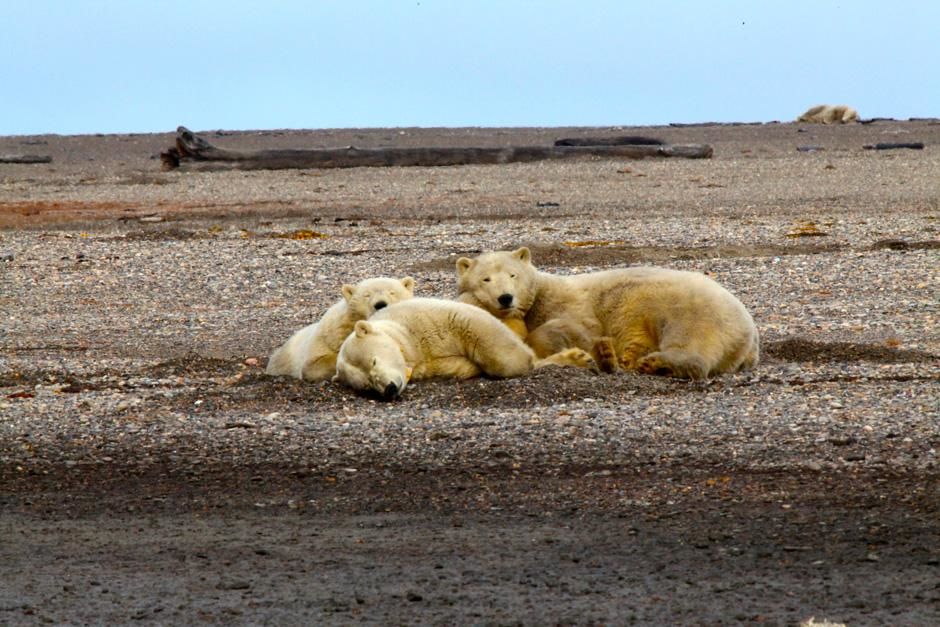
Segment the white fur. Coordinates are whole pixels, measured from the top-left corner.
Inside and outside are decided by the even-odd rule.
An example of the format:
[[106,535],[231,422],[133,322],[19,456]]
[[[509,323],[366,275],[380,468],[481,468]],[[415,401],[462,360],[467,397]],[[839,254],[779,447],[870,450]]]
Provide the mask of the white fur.
[[523,320],[529,335],[526,339],[539,353],[557,351],[572,345],[588,350],[603,340],[607,343],[614,362],[624,369],[696,379],[753,366],[759,360],[759,337],[753,320],[741,302],[723,287],[703,274],[655,267],[639,267],[567,276],[560,276],[538,271],[532,264],[529,248],[487,253],[474,259],[462,258],[457,261],[459,300],[478,306],[501,318]]
[[268,362],[266,373],[270,375],[285,375],[312,381],[329,379],[335,372],[336,357],[340,346],[357,321],[367,318],[382,308],[413,297],[414,281],[411,277],[397,279],[380,277],[362,281],[355,285],[344,285],[342,289],[343,299],[331,306],[320,320],[297,331],[281,346],[273,352]]
[[366,321],[358,322],[339,350],[334,380],[359,390],[376,392],[386,399],[396,398],[412,380],[439,377],[464,379],[480,375],[502,378],[519,377],[546,365],[567,365],[593,368],[591,356],[579,349],[571,349],[542,360],[503,323],[479,308],[458,302],[428,298],[415,298],[383,309]]
[[808,110],[797,119],[798,122],[830,124],[836,123],[840,124],[858,121],[858,114],[855,109],[846,105],[816,105]]

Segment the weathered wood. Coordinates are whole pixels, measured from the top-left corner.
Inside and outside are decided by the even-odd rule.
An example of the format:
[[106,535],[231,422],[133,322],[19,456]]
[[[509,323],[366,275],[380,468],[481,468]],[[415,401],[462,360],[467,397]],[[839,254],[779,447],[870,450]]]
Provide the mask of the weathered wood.
[[23,164],[31,164],[52,163],[52,157],[45,155],[15,154],[0,154],[0,163]]
[[591,146],[614,145],[665,145],[664,140],[645,136],[628,135],[624,136],[602,137],[564,138],[554,141],[554,146]]
[[713,154],[713,150],[711,146],[707,144],[670,144],[672,145],[654,146],[635,146],[632,148],[658,148],[657,156],[695,159],[710,158]]
[[588,146],[525,146],[494,148],[486,147],[433,147],[360,149],[354,147],[304,150],[290,149],[247,151],[231,150],[217,147],[183,127],[179,127],[175,147],[161,154],[164,169],[173,169],[185,163],[197,169],[284,169],[413,166],[446,166],[470,164],[497,164],[592,157],[607,158],[681,157],[688,158],[709,158],[713,149],[707,145],[638,145]]
[[864,149],[871,150],[908,149],[912,149],[919,150],[924,149],[925,145],[923,142],[904,142],[900,143],[888,142],[883,143],[867,144],[863,146]]

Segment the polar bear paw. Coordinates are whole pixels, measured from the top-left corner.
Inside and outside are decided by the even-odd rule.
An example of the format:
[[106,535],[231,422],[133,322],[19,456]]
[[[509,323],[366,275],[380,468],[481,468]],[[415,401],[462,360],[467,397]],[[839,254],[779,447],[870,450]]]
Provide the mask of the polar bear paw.
[[643,374],[702,380],[707,377],[707,370],[702,360],[696,355],[682,351],[667,351],[650,353],[636,362],[636,370]]
[[579,348],[569,348],[538,361],[536,365],[537,368],[553,365],[560,366],[571,366],[589,369],[596,373],[600,372],[597,364],[592,356],[585,351]]
[[619,360],[612,340],[609,336],[596,339],[592,348],[593,356],[597,366],[601,372],[607,373],[611,373],[617,370],[619,365]]

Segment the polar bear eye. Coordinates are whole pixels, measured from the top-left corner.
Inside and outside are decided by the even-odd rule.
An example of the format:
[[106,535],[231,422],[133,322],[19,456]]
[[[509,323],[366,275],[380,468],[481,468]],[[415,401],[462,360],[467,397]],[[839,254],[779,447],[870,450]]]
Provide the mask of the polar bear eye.
[[517,276],[514,274],[510,274],[510,278],[514,278],[513,279]]
[[375,357],[373,357],[372,364],[372,365],[374,368],[377,364],[377,358]]
[[487,277],[483,279],[483,282],[489,282],[491,281],[490,277]]

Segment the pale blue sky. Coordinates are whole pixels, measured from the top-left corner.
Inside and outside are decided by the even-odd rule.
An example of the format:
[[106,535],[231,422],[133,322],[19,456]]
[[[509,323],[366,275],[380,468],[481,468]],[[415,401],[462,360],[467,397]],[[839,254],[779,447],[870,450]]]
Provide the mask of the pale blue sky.
[[479,126],[648,125],[673,122],[790,120],[815,103],[851,104],[865,117],[940,117],[940,2],[794,0],[776,3],[740,0],[629,2],[624,0],[540,1],[486,0],[341,0],[323,1],[159,0],[6,0],[0,8],[0,135],[50,133],[172,132],[180,123],[196,130],[413,126]]

